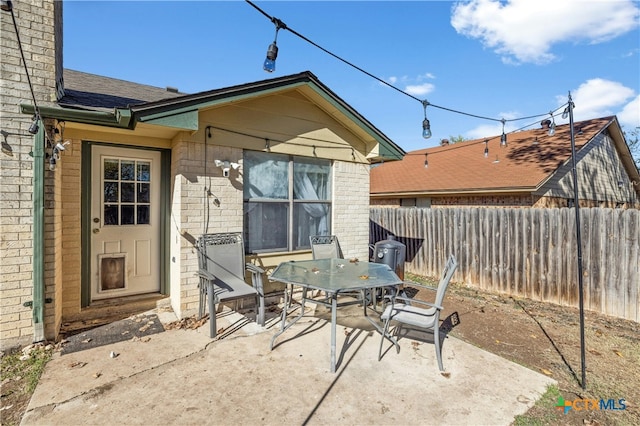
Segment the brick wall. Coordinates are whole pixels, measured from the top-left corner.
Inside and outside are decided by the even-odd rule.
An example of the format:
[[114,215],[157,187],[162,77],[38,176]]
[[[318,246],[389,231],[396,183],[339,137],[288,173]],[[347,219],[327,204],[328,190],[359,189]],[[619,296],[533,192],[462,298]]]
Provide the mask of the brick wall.
[[364,260],[368,260],[369,226],[369,165],[365,164],[335,161],[334,166],[334,179],[333,194],[334,198],[332,223],[334,235],[337,235],[345,258],[351,258],[355,257]]
[[[10,12],[0,11],[0,44],[2,51],[2,66],[0,70],[0,129],[7,133],[2,138],[2,151],[0,155],[0,257],[2,261],[0,268],[0,342],[4,345],[28,341],[33,337],[32,309],[22,304],[33,299],[33,158],[30,153],[33,149],[34,137],[27,132],[32,118],[20,113],[20,104],[34,104],[18,46],[18,42]],[[62,69],[61,50],[62,31],[61,22],[62,2],[50,0],[22,0],[13,2],[13,10],[35,96],[39,106],[51,105],[56,98],[56,83],[61,81],[56,72]]]
[[242,149],[207,145],[205,157],[205,144],[191,141],[182,141],[175,144],[172,150],[172,175],[175,175],[172,191],[173,204],[172,209],[174,213],[171,222],[172,261],[171,266],[171,297],[172,307],[179,317],[185,317],[197,313],[199,292],[197,275],[198,261],[194,245],[197,239],[202,233],[230,232],[241,232],[243,228],[243,203],[242,178],[239,170],[231,170],[229,178],[222,177],[222,170],[213,165],[215,159],[242,163]]

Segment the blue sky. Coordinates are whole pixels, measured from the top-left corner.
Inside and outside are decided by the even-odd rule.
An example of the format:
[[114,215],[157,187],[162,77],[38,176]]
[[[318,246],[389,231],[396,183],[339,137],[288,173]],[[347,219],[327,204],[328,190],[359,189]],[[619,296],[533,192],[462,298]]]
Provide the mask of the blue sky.
[[[64,67],[72,69],[160,87],[172,86],[187,94],[307,71],[311,72],[406,151],[430,147],[451,136],[478,138],[501,134],[503,118],[507,120],[549,113],[566,103],[569,90],[575,104],[575,121],[616,114],[626,132],[640,125],[640,2],[627,0],[513,0],[509,1],[481,0],[462,2],[440,1],[321,1],[254,1],[256,5],[311,41],[418,99],[413,98],[391,88],[336,59],[287,30],[279,30],[277,42],[279,49],[275,72],[268,74],[262,68],[267,48],[274,38],[275,25],[245,1],[96,1],[64,0]],[[430,106],[426,109],[434,137],[425,141],[421,136],[424,114],[422,98],[437,106],[495,120],[480,119]],[[535,128],[544,117],[505,123],[507,132],[535,123]],[[568,122],[557,116],[556,123]]]

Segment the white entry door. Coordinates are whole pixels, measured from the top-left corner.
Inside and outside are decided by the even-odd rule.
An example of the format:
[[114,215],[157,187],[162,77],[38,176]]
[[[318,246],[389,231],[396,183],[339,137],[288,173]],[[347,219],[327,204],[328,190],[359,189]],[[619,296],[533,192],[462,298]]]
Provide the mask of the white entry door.
[[92,152],[91,249],[91,300],[95,300],[160,291],[160,152],[108,146],[93,146]]

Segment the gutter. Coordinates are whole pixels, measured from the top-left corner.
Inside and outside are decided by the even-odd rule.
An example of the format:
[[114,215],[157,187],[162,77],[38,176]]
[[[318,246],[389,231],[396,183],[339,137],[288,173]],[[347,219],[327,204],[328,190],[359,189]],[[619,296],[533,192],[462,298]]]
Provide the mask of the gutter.
[[[80,110],[55,107],[38,106],[42,118],[53,118],[62,121],[76,122],[78,123],[99,125],[109,127],[132,129],[135,127],[135,120],[132,119],[132,112],[129,108],[115,109],[113,113],[109,112]],[[20,107],[22,113],[34,115],[35,109],[33,105],[21,104]]]

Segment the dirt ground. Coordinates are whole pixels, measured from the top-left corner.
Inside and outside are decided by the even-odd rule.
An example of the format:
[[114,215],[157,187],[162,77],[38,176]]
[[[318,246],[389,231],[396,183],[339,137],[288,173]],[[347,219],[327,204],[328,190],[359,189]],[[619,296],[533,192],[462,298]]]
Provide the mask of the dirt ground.
[[[444,318],[457,311],[460,322],[451,329],[450,334],[476,346],[552,377],[558,382],[558,392],[550,396],[546,402],[539,403],[527,413],[526,417],[515,424],[539,424],[640,425],[640,324],[633,322],[585,311],[585,375],[586,390],[581,389],[582,372],[579,310],[530,300],[489,294],[453,284],[446,295]],[[616,408],[622,408],[618,401],[624,398],[625,410],[594,410],[591,405],[577,403],[575,408],[590,407],[584,410],[570,409],[567,414],[556,408],[559,395],[566,401],[574,401],[578,399],[616,400]],[[415,297],[428,300],[431,296],[421,291]]]
[[[459,323],[450,328],[450,334],[486,350],[552,377],[558,382],[558,389],[529,411],[525,417],[517,419],[515,424],[535,424],[640,425],[640,324],[600,315],[585,310],[586,390],[581,387],[582,373],[579,316],[578,310],[524,299],[517,299],[491,294],[452,284],[446,296],[444,318],[456,313]],[[15,362],[6,362],[9,355],[5,354],[2,365],[2,394],[0,404],[1,425],[18,425],[32,395],[27,391],[29,372],[14,375]],[[625,410],[569,410],[567,414],[556,408],[559,395],[569,402],[578,399],[615,400],[617,409],[621,407],[617,400],[625,399]],[[433,295],[421,290],[413,297],[430,300]],[[412,280],[430,283],[417,277],[408,276]]]

